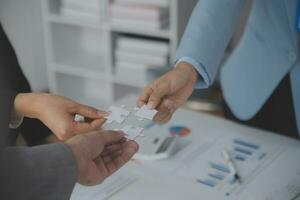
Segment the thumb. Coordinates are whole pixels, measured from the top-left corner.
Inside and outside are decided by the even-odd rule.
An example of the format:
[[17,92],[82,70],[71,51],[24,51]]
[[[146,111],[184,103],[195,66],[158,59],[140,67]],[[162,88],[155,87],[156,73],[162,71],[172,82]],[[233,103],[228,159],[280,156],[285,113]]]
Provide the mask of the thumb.
[[90,122],[81,122],[73,121],[73,129],[75,134],[79,134],[86,133],[92,131],[93,131],[99,128],[104,124],[106,120],[104,119],[95,119]]
[[95,119],[96,118],[102,118],[106,116],[108,114],[105,112],[92,107],[80,104],[79,103],[76,109],[76,114],[79,114],[87,118]]
[[147,105],[149,108],[150,109],[155,109],[161,102],[166,95],[168,95],[169,92],[167,83],[163,83],[159,82],[161,83],[156,83],[152,89],[153,91],[150,96]]

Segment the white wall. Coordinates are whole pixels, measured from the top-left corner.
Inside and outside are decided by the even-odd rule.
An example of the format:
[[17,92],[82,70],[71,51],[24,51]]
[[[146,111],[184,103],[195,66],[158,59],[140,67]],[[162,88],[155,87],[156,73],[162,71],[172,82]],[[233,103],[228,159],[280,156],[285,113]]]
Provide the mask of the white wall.
[[43,34],[41,12],[41,0],[0,0],[0,19],[4,28],[14,47],[16,51],[21,65],[25,74],[29,80],[34,91],[42,91],[47,90],[48,86],[45,57],[43,42]]

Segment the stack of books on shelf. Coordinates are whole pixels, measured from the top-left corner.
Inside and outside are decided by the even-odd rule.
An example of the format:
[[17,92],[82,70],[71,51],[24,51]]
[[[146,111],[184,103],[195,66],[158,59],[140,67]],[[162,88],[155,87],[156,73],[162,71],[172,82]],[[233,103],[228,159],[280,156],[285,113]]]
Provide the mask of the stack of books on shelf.
[[114,0],[110,5],[110,14],[112,23],[119,26],[119,25],[128,27],[139,28],[137,29],[156,30],[167,29],[169,26],[169,0]]
[[169,43],[166,41],[160,41],[147,38],[136,38],[128,36],[118,36],[116,44],[115,56],[116,78],[123,81],[138,87],[142,87],[149,82],[149,71],[155,69],[159,70],[164,69],[169,65]]
[[61,13],[63,16],[75,18],[95,21],[99,21],[101,18],[101,9],[100,0],[62,0],[61,3]]

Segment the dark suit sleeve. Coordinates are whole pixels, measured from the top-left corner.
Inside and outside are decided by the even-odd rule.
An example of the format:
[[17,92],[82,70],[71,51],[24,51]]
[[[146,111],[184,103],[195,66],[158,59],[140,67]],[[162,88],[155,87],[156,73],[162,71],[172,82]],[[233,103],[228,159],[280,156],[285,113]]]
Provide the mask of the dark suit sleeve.
[[21,126],[20,127],[20,131],[26,141],[26,142],[29,146],[33,146],[38,145],[44,142],[45,138],[51,135],[53,135],[52,134],[51,130],[38,120],[36,119],[25,118]]
[[7,147],[2,154],[2,159],[0,175],[0,199],[18,199],[22,200],[43,199],[47,200],[60,199],[70,199],[70,197],[77,179],[77,164],[69,147],[63,143],[57,143],[53,144],[31,147]]
[[0,195],[0,199],[69,199],[78,175],[77,163],[70,149],[63,143],[59,143],[29,148],[30,147],[12,147],[8,146],[9,126],[8,127],[16,94],[23,92],[29,88],[28,84],[19,67],[16,56],[0,24],[0,27],[0,112]]
[[[13,94],[13,99],[16,94],[21,92],[25,93],[27,92],[31,92],[31,88],[20,67],[15,53],[4,32],[1,26],[0,28],[0,33],[1,37],[0,46],[0,78],[2,83],[0,87],[6,87],[1,89],[2,93],[5,90],[10,89]],[[20,131],[24,137],[28,145],[31,146],[39,144],[48,136],[52,134],[50,130],[39,121],[35,119],[24,119],[23,123],[20,127],[18,131]]]
[[9,131],[8,124],[10,122],[10,118],[14,102],[15,96],[22,91],[26,91],[29,90],[29,86],[24,78],[16,78],[19,77],[24,77],[22,73],[19,69],[17,59],[12,47],[9,42],[0,24],[0,132],[1,130],[0,137],[1,147],[5,147],[8,142],[8,135],[7,135]]

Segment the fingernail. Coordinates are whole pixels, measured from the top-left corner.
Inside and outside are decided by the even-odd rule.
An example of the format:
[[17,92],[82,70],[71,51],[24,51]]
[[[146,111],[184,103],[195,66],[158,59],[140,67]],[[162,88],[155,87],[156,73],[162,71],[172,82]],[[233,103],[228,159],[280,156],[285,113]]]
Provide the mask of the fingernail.
[[98,111],[98,115],[101,116],[108,116],[108,113],[103,111]]
[[134,155],[137,151],[137,149],[131,148],[130,147],[127,151],[130,155]]

